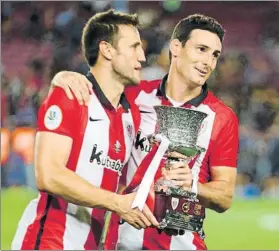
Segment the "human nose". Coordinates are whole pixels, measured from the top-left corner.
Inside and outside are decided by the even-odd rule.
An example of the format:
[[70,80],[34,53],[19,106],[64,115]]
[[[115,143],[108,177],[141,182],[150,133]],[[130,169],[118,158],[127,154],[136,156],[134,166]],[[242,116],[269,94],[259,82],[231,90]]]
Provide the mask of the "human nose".
[[213,59],[214,60],[212,55],[210,53],[206,53],[203,58],[202,61],[202,62],[205,66],[212,67],[213,63]]
[[145,54],[143,49],[141,48],[138,53],[138,61],[141,62],[145,62],[146,60]]

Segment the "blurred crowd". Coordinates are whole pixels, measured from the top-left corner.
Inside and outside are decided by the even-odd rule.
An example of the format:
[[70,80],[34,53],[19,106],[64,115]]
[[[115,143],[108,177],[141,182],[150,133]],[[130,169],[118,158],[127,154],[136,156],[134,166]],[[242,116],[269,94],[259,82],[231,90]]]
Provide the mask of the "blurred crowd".
[[279,25],[279,2],[199,2],[165,1],[161,2],[121,1],[104,0],[98,1],[64,2],[10,2],[1,1],[1,53],[1,156],[2,186],[25,185],[35,188],[33,160],[33,150],[36,127],[37,112],[41,102],[47,94],[52,77],[61,70],[73,70],[84,74],[89,70],[80,49],[80,40],[83,27],[87,19],[97,12],[112,8],[122,11],[137,12],[142,24],[141,36],[147,60],[142,71],[142,79],[160,79],[167,73],[169,65],[169,55],[168,44],[173,29],[178,20],[190,14],[198,12],[215,17],[223,25],[227,32],[225,37],[224,50],[214,74],[208,82],[211,90],[236,112],[240,121],[240,146],[236,195],[247,198],[258,196],[279,197]]

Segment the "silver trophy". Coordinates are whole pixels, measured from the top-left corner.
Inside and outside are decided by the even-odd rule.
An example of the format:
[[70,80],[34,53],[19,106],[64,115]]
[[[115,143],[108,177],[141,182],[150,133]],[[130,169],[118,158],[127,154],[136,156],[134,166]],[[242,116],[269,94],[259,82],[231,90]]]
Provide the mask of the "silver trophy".
[[[157,116],[157,129],[155,134],[151,137],[151,141],[156,141],[156,135],[162,135],[169,140],[168,151],[174,151],[182,154],[186,158],[179,158],[167,157],[165,154],[166,162],[166,168],[175,161],[190,161],[205,150],[197,145],[198,134],[203,121],[207,116],[207,114],[202,112],[179,107],[163,106],[154,106]],[[155,184],[155,210],[154,214],[160,223],[160,228],[163,229],[165,228],[174,229],[181,231],[188,230],[197,232],[202,231],[202,225],[205,212],[203,207],[199,204],[195,191],[187,191],[182,188],[175,185],[174,182],[160,178]]]

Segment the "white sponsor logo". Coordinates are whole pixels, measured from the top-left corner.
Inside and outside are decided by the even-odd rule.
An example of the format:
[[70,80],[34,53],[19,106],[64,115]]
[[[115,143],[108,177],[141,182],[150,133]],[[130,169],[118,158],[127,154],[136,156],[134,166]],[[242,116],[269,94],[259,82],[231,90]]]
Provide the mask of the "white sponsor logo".
[[121,176],[123,167],[125,165],[118,159],[119,160],[115,160],[111,159],[108,155],[107,157],[101,159],[101,163],[100,164],[105,168],[110,169],[116,172],[118,172],[118,175]]
[[177,208],[177,207],[179,203],[179,198],[176,198],[172,197],[171,203],[173,211],[174,210]]
[[54,130],[59,127],[62,121],[62,112],[60,108],[56,105],[51,105],[53,106],[49,107],[45,115],[44,119],[44,123],[47,129],[52,130]]

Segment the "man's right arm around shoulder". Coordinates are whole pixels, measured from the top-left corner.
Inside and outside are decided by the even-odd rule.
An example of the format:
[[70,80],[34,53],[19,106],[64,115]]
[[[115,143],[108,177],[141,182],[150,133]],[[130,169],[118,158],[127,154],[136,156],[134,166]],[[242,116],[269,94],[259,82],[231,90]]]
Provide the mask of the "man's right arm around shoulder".
[[[83,206],[95,208],[104,208],[117,213],[122,218],[130,224],[139,229],[152,225],[157,225],[155,218],[147,207],[142,212],[138,209],[132,209],[131,207],[135,194],[121,195],[102,189],[91,184],[66,167],[70,154],[72,148],[73,140],[68,132],[71,130],[72,123],[63,123],[66,121],[61,121],[59,125],[63,127],[59,132],[59,127],[49,131],[44,125],[47,121],[47,111],[54,106],[58,107],[63,115],[62,120],[69,118],[66,112],[74,114],[70,103],[77,101],[68,100],[65,106],[66,97],[60,97],[58,103],[54,105],[55,95],[63,96],[63,91],[56,88],[48,98],[47,103],[47,107],[41,107],[39,114],[38,128],[39,130],[36,137],[35,150],[35,163],[37,187],[41,191],[50,193],[55,195],[61,197],[71,203]],[[48,125],[53,126],[53,122]]]

